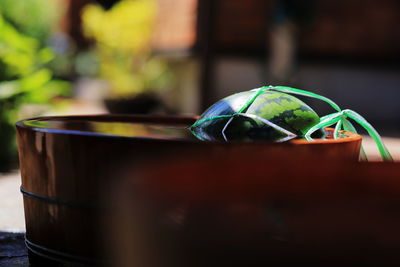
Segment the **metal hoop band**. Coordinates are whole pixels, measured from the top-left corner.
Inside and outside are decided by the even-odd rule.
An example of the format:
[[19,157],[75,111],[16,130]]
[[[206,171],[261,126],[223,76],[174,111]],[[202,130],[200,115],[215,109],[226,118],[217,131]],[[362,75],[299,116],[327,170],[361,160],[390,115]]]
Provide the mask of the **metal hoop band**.
[[84,257],[76,255],[69,253],[62,252],[57,250],[51,249],[44,246],[39,245],[25,238],[25,243],[28,250],[37,255],[44,258],[54,261],[69,264],[73,263],[77,263],[85,265],[106,265],[106,261],[97,260],[92,258]]
[[104,208],[100,206],[95,204],[87,203],[83,203],[66,200],[55,198],[50,197],[37,194],[27,191],[21,186],[20,188],[20,192],[26,197],[32,198],[51,204],[67,206],[75,208],[84,209],[97,209]]

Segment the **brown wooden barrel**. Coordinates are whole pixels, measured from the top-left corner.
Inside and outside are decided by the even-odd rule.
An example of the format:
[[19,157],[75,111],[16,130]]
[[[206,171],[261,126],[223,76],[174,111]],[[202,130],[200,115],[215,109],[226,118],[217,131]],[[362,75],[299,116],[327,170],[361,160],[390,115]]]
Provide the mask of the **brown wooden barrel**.
[[101,264],[107,261],[106,253],[103,249],[103,229],[98,219],[108,213],[107,193],[112,186],[127,170],[131,170],[149,160],[157,167],[157,160],[197,154],[206,156],[211,155],[227,158],[231,155],[240,155],[245,158],[256,150],[265,160],[274,159],[312,158],[317,161],[322,160],[336,159],[358,161],[361,137],[350,133],[344,138],[336,140],[317,140],[313,142],[294,141],[285,143],[222,143],[202,142],[196,139],[185,129],[195,121],[195,117],[165,117],[101,115],[93,116],[42,117],[24,120],[17,123],[17,132],[22,180],[21,191],[24,196],[24,203],[26,226],[26,242],[32,263],[49,261],[52,267],[55,261],[59,264]]
[[398,210],[400,203],[400,163],[375,162],[371,163],[345,162],[335,160],[317,161],[308,159],[266,160],[255,151],[251,157],[242,158],[240,154],[233,153],[234,157],[228,158],[197,156],[166,160],[155,168],[149,163],[133,171],[122,180],[114,198],[119,207],[109,219],[115,241],[110,248],[119,267],[139,266],[146,267],[161,266],[194,267],[293,266],[400,266],[400,257],[398,250],[400,243],[400,214]]

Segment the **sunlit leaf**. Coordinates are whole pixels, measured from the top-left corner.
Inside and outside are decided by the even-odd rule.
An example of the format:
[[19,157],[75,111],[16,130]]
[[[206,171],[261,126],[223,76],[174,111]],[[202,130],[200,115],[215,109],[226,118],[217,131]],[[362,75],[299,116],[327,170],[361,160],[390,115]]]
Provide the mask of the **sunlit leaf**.
[[1,82],[0,85],[0,99],[6,99],[11,97],[15,95],[20,93],[19,87],[18,84],[19,84],[18,81],[9,81],[5,82]]
[[46,69],[42,69],[30,75],[25,77],[20,81],[21,90],[25,91],[29,91],[37,88],[42,86],[50,80],[52,76],[50,70]]
[[38,52],[38,58],[41,63],[47,63],[53,59],[54,59],[54,53],[51,48],[47,47],[42,49]]

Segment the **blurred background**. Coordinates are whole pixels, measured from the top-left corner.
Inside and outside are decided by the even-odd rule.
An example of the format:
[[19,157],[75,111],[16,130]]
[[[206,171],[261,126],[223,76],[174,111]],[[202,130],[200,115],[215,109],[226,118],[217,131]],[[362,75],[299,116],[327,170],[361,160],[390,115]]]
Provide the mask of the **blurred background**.
[[[400,107],[398,103],[400,84],[399,66],[400,52],[400,2],[396,0],[358,0],[340,1],[318,0],[95,0],[0,0],[0,171],[7,171],[17,166],[14,123],[23,118],[41,115],[110,113],[145,114],[198,114],[215,101],[232,93],[271,84],[287,85],[316,92],[331,98],[345,108],[351,108],[365,116],[383,135],[395,137],[400,135]],[[320,102],[306,100],[322,115],[330,112],[329,107]]]
[[[349,0],[343,1],[321,0],[0,0],[0,197],[0,232],[23,232],[25,228],[22,199],[19,189],[20,183],[14,125],[19,120],[33,116],[113,113],[146,114],[198,115],[214,102],[230,94],[267,85],[286,85],[311,91],[327,96],[345,108],[353,109],[363,115],[381,134],[396,160],[400,161],[400,0]],[[321,116],[331,112],[330,106],[308,98],[307,101]],[[379,157],[373,141],[366,137],[363,142],[367,153]]]
[[[5,171],[15,167],[16,155],[13,125],[17,120],[38,115],[112,113],[198,114],[215,101],[230,94],[266,85],[287,85],[316,92],[331,98],[345,108],[351,108],[362,114],[385,135],[396,137],[400,132],[400,107],[398,103],[400,79],[399,70],[400,48],[400,2],[396,0],[360,0],[340,1],[318,0],[95,0],[0,0],[0,170]],[[331,111],[323,103],[307,100],[321,115]]]
[[[286,85],[316,92],[332,99],[343,107],[353,109],[360,113],[378,129],[392,153],[400,159],[400,106],[398,102],[400,95],[400,3],[396,0],[353,0],[341,1],[317,0],[83,0],[0,0],[0,174],[0,231],[24,231],[22,199],[18,190],[20,184],[14,126],[15,122],[24,118],[43,115],[116,113],[137,114],[175,114],[190,115],[199,114],[215,101],[230,94],[266,85]],[[308,103],[322,116],[333,111],[320,102],[307,99]],[[375,147],[367,138],[365,144],[367,152]]]

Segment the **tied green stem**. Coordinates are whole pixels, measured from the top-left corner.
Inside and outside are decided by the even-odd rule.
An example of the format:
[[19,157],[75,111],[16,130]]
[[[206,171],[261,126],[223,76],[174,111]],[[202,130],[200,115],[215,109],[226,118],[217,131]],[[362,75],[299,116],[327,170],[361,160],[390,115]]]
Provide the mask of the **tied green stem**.
[[343,113],[347,115],[348,117],[352,119],[365,129],[375,142],[382,157],[384,161],[393,161],[393,159],[390,153],[386,147],[379,134],[371,124],[364,119],[361,115],[354,111],[348,109],[343,111]]
[[250,99],[236,112],[232,114],[228,115],[223,115],[215,116],[208,118],[202,119],[195,122],[190,128],[193,128],[199,126],[199,125],[209,121],[212,121],[217,119],[226,118],[231,118],[238,115],[238,114],[242,113],[246,110],[253,104],[257,97],[263,93],[264,92],[263,88],[259,88],[251,99]]
[[[340,112],[330,115],[326,116],[316,125],[309,129],[305,135],[306,140],[311,140],[310,136],[314,132],[319,129],[338,123],[335,128],[334,135],[337,139],[338,133],[343,124],[345,130],[348,130],[357,133],[356,129],[354,127],[347,119],[348,118],[352,119],[365,129],[375,142],[377,146],[381,156],[383,160],[388,161],[394,161],[390,153],[384,144],[380,136],[373,126],[369,123],[359,114],[351,110],[347,109]],[[363,159],[367,159],[364,150],[361,148],[361,154]]]
[[237,113],[236,111],[236,114],[241,113],[242,113],[250,107],[254,102],[257,98],[259,96],[264,92],[263,88],[259,88],[261,89],[258,89],[253,97],[248,101],[243,106]]
[[[356,129],[354,127],[347,119],[347,117],[353,120],[363,127],[373,139],[377,146],[381,156],[383,160],[388,161],[394,161],[390,153],[384,144],[381,137],[371,124],[366,121],[362,116],[354,111],[346,109],[347,110],[342,111],[338,105],[330,99],[314,93],[294,88],[283,86],[272,86],[264,88],[269,88],[282,92],[296,94],[310,97],[318,99],[323,101],[329,104],[333,108],[340,113],[340,118],[336,117],[336,113],[322,117],[320,123],[310,129],[305,135],[306,139],[311,139],[310,137],[311,133],[321,128],[337,123],[334,134],[334,138],[338,138],[338,133],[343,124],[345,131],[347,127],[351,131],[357,133]],[[367,159],[363,148],[361,145],[361,154],[362,158]]]
[[334,116],[326,118],[325,119],[320,121],[320,122],[309,129],[305,135],[305,138],[309,141],[311,141],[312,140],[311,135],[316,131],[322,128],[324,128],[332,125],[336,123],[341,120],[341,115],[340,113],[331,114],[334,115]]
[[[343,125],[343,130],[345,131],[354,132],[352,133],[357,133],[357,131],[351,122],[344,117],[342,121]],[[368,158],[362,145],[360,148],[360,150],[361,160],[366,161],[368,161]]]
[[339,132],[342,128],[342,124],[343,124],[342,120],[339,120],[336,125],[333,136],[334,136],[334,139],[338,139],[339,137]]
[[262,87],[265,88],[270,88],[273,90],[279,91],[281,92],[295,94],[309,97],[318,99],[323,101],[329,104],[333,108],[337,111],[340,112],[341,110],[339,106],[334,102],[328,98],[308,91],[303,90],[290,87],[282,86],[271,86],[269,87]]
[[218,119],[225,118],[229,118],[233,117],[233,114],[229,114],[231,115],[223,115],[215,116],[196,121],[192,126],[189,127],[191,128],[198,127],[200,125],[206,122]]

